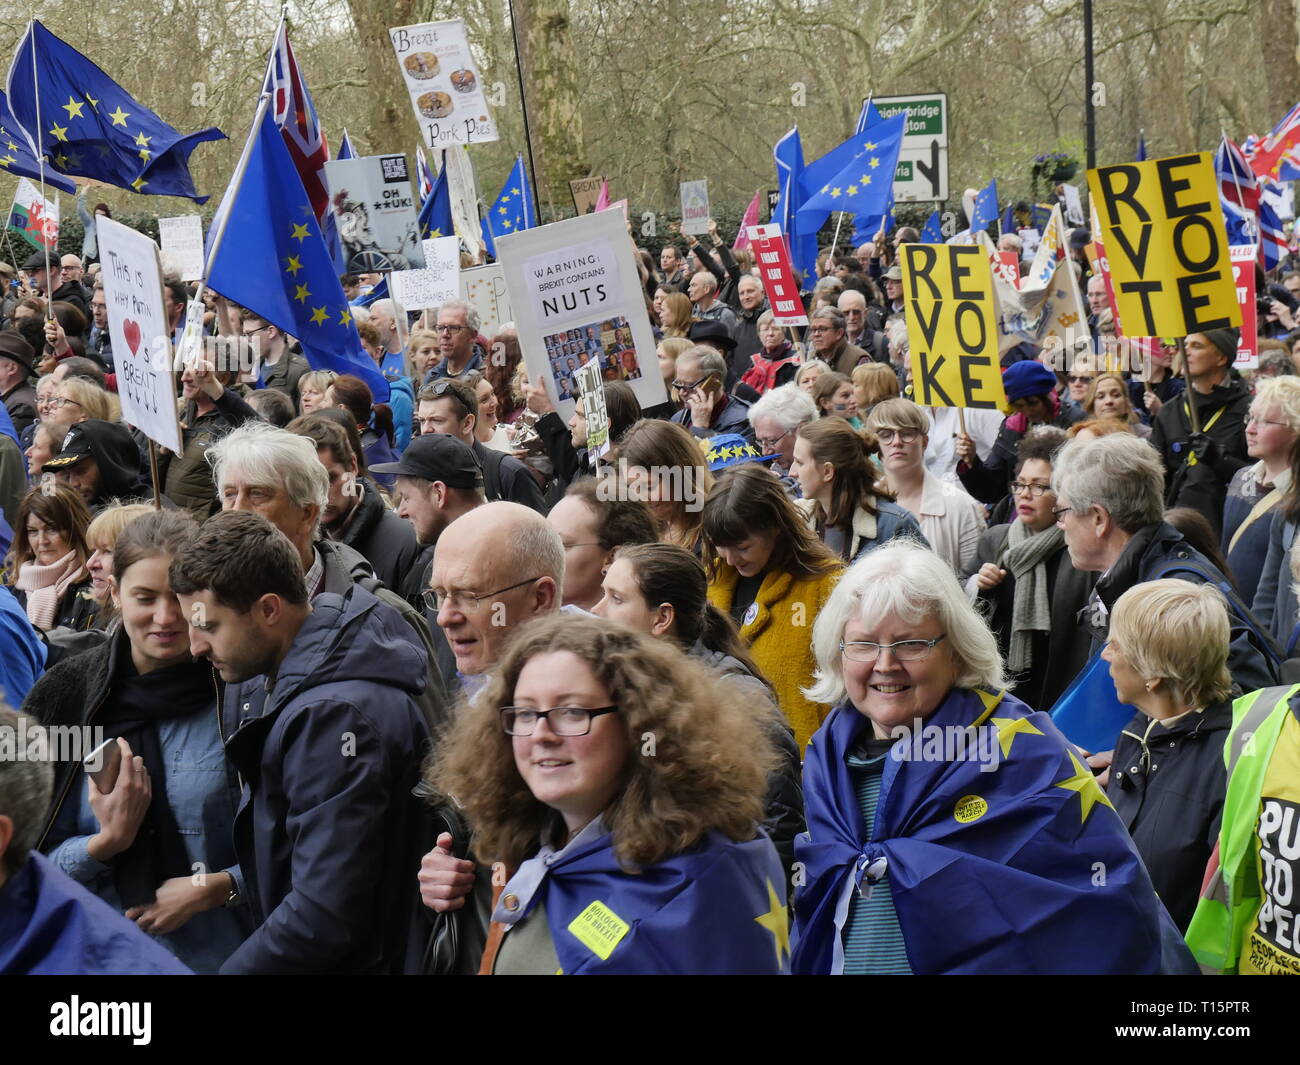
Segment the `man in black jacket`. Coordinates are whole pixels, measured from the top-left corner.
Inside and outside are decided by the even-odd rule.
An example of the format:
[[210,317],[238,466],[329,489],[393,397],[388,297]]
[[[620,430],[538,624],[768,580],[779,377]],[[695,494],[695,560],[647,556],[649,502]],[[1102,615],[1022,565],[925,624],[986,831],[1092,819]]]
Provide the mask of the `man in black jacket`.
[[91,419],[75,424],[69,429],[59,454],[43,463],[43,472],[50,472],[79,492],[92,512],[96,513],[110,503],[153,499],[152,487],[142,472],[140,452],[130,431],[119,423]]
[[28,273],[31,285],[51,302],[62,301],[75,306],[85,320],[89,321],[90,315],[85,291],[80,284],[71,280],[61,282],[61,266],[56,257],[52,257],[47,272],[45,253],[34,252],[22,265],[22,269]]
[[[1188,388],[1182,396],[1164,405],[1154,419],[1150,441],[1165,463],[1165,502],[1169,507],[1191,507],[1204,515],[1218,534],[1221,524],[1228,484],[1237,471],[1250,464],[1245,435],[1245,425],[1251,401],[1251,393],[1234,368],[1239,330],[1231,328],[1188,334],[1184,343]],[[1196,413],[1195,430],[1192,423],[1192,402]]]
[[0,398],[3,402],[16,431],[20,434],[36,420],[36,394],[28,379],[35,377],[35,353],[30,345],[15,330],[0,330]]
[[294,421],[290,431],[312,440],[317,450],[317,457],[329,476],[328,500],[321,514],[322,526],[330,538],[351,547],[367,559],[379,580],[392,590],[398,591],[421,551],[413,527],[389,508],[372,481],[359,475],[358,462],[345,430],[339,424],[322,417],[308,417]]
[[[224,513],[211,518],[172,562],[170,578],[189,620],[192,652],[209,658],[228,686],[222,713],[227,755],[239,770],[246,789],[235,821],[234,839],[257,928],[222,966],[225,973],[398,973],[404,965],[418,896],[415,875],[424,841],[420,801],[412,793],[429,736],[416,699],[425,682],[425,659],[399,620],[362,587],[310,600],[294,546],[273,525],[254,514]],[[265,693],[256,705],[247,697],[251,687]]]

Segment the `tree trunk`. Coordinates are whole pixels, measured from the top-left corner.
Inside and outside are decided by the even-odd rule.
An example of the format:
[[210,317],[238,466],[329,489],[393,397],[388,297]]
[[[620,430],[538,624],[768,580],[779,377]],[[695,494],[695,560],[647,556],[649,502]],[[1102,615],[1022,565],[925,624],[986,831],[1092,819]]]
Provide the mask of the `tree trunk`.
[[364,148],[359,154],[414,151],[414,145],[424,142],[419,133],[387,29],[411,24],[414,18],[414,0],[391,0],[382,6],[363,0],[347,0],[356,30],[356,40],[371,76],[366,95],[367,103]]
[[582,79],[572,47],[568,0],[514,0],[514,12],[517,20],[529,119],[532,128],[533,148],[539,198],[545,199],[552,209],[566,215],[570,199],[569,180],[589,176],[590,166],[584,137],[581,107]]

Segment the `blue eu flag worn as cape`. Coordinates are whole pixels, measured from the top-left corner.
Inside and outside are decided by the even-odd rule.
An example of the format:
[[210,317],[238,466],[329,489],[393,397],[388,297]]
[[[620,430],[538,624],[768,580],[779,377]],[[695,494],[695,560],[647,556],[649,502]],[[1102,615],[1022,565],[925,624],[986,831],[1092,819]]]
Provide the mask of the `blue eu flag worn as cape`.
[[[226,137],[214,127],[184,136],[138,102],[99,67],[33,19],[17,48],[8,75],[9,105],[33,152],[43,147],[47,166],[62,175],[85,177],[143,194],[186,197],[203,204],[209,197],[197,195],[188,167],[189,156],[199,143]],[[35,88],[39,87],[39,115]]]
[[[522,156],[517,156],[516,162],[499,194],[481,223],[482,237],[489,254],[496,258],[495,237],[509,234],[536,226],[536,220],[533,216],[532,194]],[[439,178],[445,178],[445,166]],[[443,235],[452,235],[450,229]],[[448,212],[450,207],[448,198]]]
[[[7,97],[4,93],[0,93],[0,167],[17,176],[25,177],[38,182],[41,178],[41,170],[35,152],[27,143],[25,134],[10,110]],[[43,169],[46,184],[70,194],[76,193],[76,185],[71,180],[56,173],[48,166]]]
[[795,840],[807,881],[797,894],[793,972],[831,973],[844,956],[839,942],[853,896],[871,878],[885,877],[914,974],[1151,973],[1186,965],[1189,957],[1122,823],[1086,765],[1045,714],[1034,712],[1010,695],[953,689],[915,737],[898,740],[886,758],[873,827],[863,825],[853,777],[845,761],[870,723],[848,703],[834,709],[806,751],[804,782],[808,832]]
[[696,847],[632,874],[619,867],[608,832],[567,850],[548,867],[545,880],[533,899],[543,899],[548,924],[563,974],[780,974],[789,972],[789,949],[784,870],[767,835],[738,844],[715,831]]
[[363,351],[353,316],[294,164],[269,108],[253,137],[246,173],[232,201],[228,191],[209,230],[209,241],[218,228],[221,215],[230,213],[225,235],[207,280],[213,289],[297,338],[311,367],[359,376],[370,386],[375,403],[388,401],[389,385],[375,363]]

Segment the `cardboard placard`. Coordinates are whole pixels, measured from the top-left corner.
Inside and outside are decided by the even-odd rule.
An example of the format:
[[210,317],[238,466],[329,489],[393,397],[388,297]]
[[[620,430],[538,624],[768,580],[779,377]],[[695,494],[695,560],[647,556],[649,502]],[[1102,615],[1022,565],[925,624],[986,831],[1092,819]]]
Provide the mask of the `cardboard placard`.
[[502,324],[513,321],[514,315],[504,278],[504,272],[499,263],[460,271],[461,298],[474,308],[480,318],[480,331],[484,336],[493,337],[498,333]]
[[771,223],[766,225],[749,227],[747,231],[768,302],[772,310],[774,324],[783,327],[808,325],[808,320],[793,273],[787,245],[779,224]]
[[421,242],[425,265],[422,269],[391,272],[390,276],[393,298],[406,310],[421,310],[440,306],[450,300],[457,299],[460,294],[460,271],[459,240],[454,236],[427,239]]
[[480,76],[468,44],[464,20],[453,19],[389,29],[389,33],[416,118],[428,148],[440,148],[499,140],[499,135],[487,105]]
[[201,217],[196,214],[158,219],[163,270],[166,275],[174,276],[185,282],[198,280],[203,277],[204,259],[204,239]]
[[1234,366],[1239,370],[1258,368],[1259,356],[1257,331],[1258,321],[1255,307],[1256,301],[1256,272],[1257,246],[1251,245],[1230,246],[1230,254],[1237,297],[1242,317],[1242,323]]
[[347,272],[356,273],[422,269],[425,264],[419,236],[418,214],[404,154],[327,161],[325,167],[331,198],[331,207],[337,226]]
[[680,184],[681,211],[682,215],[681,230],[682,234],[703,235],[708,234],[708,223],[710,212],[707,180],[686,181]]

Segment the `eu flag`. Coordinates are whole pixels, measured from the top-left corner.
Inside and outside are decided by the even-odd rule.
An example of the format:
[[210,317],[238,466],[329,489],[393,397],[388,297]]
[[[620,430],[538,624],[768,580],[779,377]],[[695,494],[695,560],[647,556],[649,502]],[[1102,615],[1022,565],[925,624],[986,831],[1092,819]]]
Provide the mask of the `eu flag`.
[[[531,191],[522,156],[517,156],[516,164],[512,169],[500,193],[481,223],[482,238],[489,254],[496,258],[494,241],[495,237],[534,227],[537,221],[533,216]],[[451,235],[450,229],[445,235]]]
[[893,181],[903,134],[908,115],[903,112],[853,137],[805,168],[801,182],[806,199],[797,212],[800,229],[820,228],[831,211],[848,211],[859,217],[884,216],[892,197]]
[[225,195],[209,233],[217,232],[221,215],[229,214],[225,235],[207,279],[213,289],[297,338],[311,367],[359,376],[369,384],[376,402],[387,402],[389,385],[373,361],[363,352],[351,309],[341,287],[303,185],[282,136],[268,108],[259,127],[253,130],[247,168],[239,188]]
[[855,130],[855,134],[860,134],[884,120],[869,97],[863,103]]
[[431,191],[422,204],[418,219],[421,240],[454,235],[455,231],[453,223],[446,167],[444,166],[432,183]]
[[[138,102],[100,68],[34,19],[18,46],[7,77],[10,108],[34,152],[43,147],[47,166],[64,175],[84,177],[142,194],[186,197],[203,204],[209,197],[197,195],[188,167],[189,156],[199,143],[226,137],[214,127],[184,136]],[[38,112],[35,88],[38,81],[41,106]]]
[[797,212],[803,200],[800,181],[804,168],[804,161],[798,128],[794,126],[774,147],[773,153],[776,169],[779,198],[772,214],[772,220],[779,224],[789,250],[793,268],[805,278],[814,278],[817,253],[817,227],[805,231],[798,223]]
[[[0,167],[18,176],[37,181],[41,180],[41,170],[35,153],[26,142],[26,137],[17,121],[10,111],[6,95],[0,91]],[[70,194],[76,193],[76,185],[47,166],[44,170],[44,179],[47,184]]]
[[944,239],[941,226],[940,212],[936,209],[932,213],[927,220],[920,234],[920,243],[935,244],[944,244]]
[[985,188],[977,194],[974,203],[970,227],[972,234],[986,230],[990,225],[998,219],[998,204],[995,179],[992,179]]

